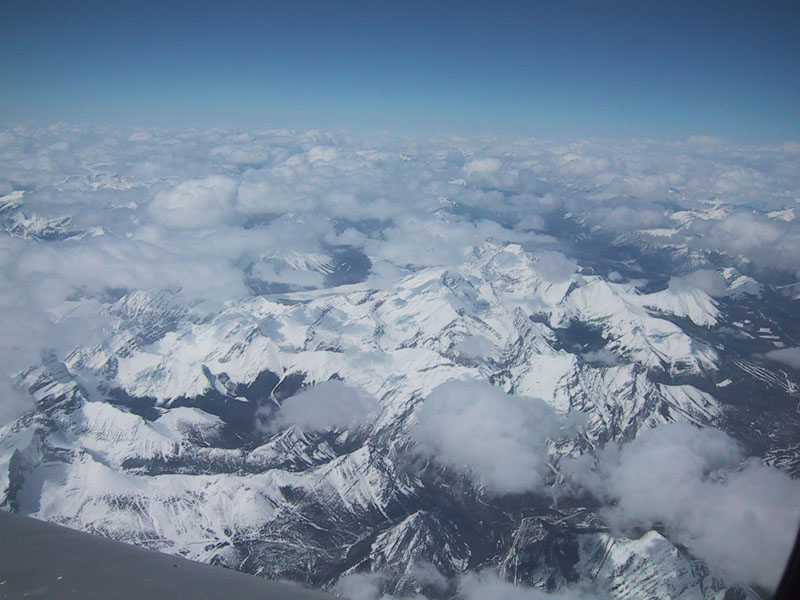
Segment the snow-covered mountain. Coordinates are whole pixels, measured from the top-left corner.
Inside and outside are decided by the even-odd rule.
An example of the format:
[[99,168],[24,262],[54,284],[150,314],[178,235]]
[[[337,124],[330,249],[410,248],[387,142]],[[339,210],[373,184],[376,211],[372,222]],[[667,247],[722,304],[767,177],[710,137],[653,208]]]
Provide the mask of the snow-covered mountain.
[[[790,256],[767,262],[749,238],[771,239],[784,250],[795,243],[794,208],[766,204],[756,213],[704,195],[711,186],[703,173],[680,173],[655,183],[644,174],[596,172],[590,149],[456,145],[363,147],[325,138],[272,132],[263,164],[237,161],[242,140],[223,140],[188,166],[176,161],[172,146],[132,135],[130,153],[143,144],[175,169],[213,169],[216,175],[182,181],[142,155],[127,175],[98,162],[37,184],[19,150],[11,174],[32,185],[0,197],[1,318],[8,333],[0,354],[11,381],[0,393],[21,406],[0,430],[0,504],[3,508],[163,551],[270,577],[294,579],[346,593],[360,581],[395,597],[450,598],[485,573],[519,586],[610,599],[765,597],[776,577],[741,567],[753,554],[726,554],[729,535],[778,564],[782,550],[757,549],[777,529],[790,533],[800,494],[795,477],[800,473],[797,285],[786,271]],[[726,227],[752,226],[748,240],[728,240]],[[644,189],[641,207],[627,195]],[[189,155],[200,148],[180,139]],[[768,500],[750,493],[770,488]]]
[[[211,316],[169,291],[133,291],[106,307],[114,332],[104,344],[77,348],[60,361],[53,356],[22,373],[19,384],[36,399],[37,409],[2,429],[4,506],[23,513],[193,558],[275,577],[299,578],[318,584],[333,583],[340,575],[365,569],[393,573],[391,591],[414,591],[416,566],[430,563],[447,578],[480,566],[497,564],[509,579],[555,588],[588,577],[612,597],[712,597],[726,584],[663,535],[650,530],[638,538],[619,537],[602,524],[593,505],[564,508],[538,493],[501,501],[467,479],[415,457],[410,432],[419,404],[439,385],[453,378],[489,380],[508,393],[541,398],[561,416],[580,415],[579,432],[550,443],[551,481],[559,479],[559,460],[596,452],[608,442],[634,439],[641,430],[676,421],[726,427],[725,404],[735,402],[720,385],[734,376],[752,385],[755,377],[745,369],[729,370],[713,334],[725,307],[701,291],[641,293],[633,286],[577,273],[553,282],[538,269],[540,258],[511,243],[480,246],[461,268],[424,268],[399,279],[392,289],[374,290],[358,285],[240,301]],[[338,378],[381,400],[379,408],[364,424],[307,432],[294,425],[273,433],[268,424],[282,402],[304,388]]]

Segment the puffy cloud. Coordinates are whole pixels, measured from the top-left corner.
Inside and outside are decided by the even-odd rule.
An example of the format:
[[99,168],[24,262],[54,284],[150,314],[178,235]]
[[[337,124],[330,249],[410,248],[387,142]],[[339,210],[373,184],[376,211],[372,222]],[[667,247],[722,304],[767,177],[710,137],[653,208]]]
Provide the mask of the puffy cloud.
[[336,595],[351,600],[428,600],[425,596],[418,594],[410,596],[406,595],[399,597],[382,592],[384,577],[383,573],[355,573],[346,575],[338,580],[333,590]]
[[460,356],[468,358],[484,358],[493,354],[494,349],[494,345],[490,340],[483,336],[469,335],[464,338],[454,346],[453,350]]
[[766,218],[746,212],[737,212],[721,220],[703,220],[695,222],[695,229],[707,236],[713,236],[710,241],[719,247],[739,253],[748,253],[752,250],[778,242],[782,236],[782,226]]
[[800,245],[800,230],[797,223],[772,220],[764,215],[748,211],[737,211],[718,219],[695,219],[685,232],[691,237],[686,237],[688,246],[699,249],[721,251],[744,259],[745,263],[752,263],[757,270],[780,270],[790,272],[800,269],[800,253],[796,252]]
[[48,293],[39,294],[55,305],[75,293],[99,294],[108,289],[181,288],[188,297],[223,301],[228,298],[248,295],[241,270],[232,264],[236,248],[220,239],[204,244],[200,239],[169,235],[157,230],[139,231],[135,237],[102,236],[77,243],[70,241],[28,246],[18,257],[17,271],[31,287],[38,278],[45,277],[50,288]]
[[422,587],[435,590],[440,593],[445,592],[449,586],[449,581],[434,565],[428,562],[419,562],[412,566],[408,573],[415,583]]
[[[96,128],[62,125],[45,127],[0,127],[0,194],[12,194],[21,205],[0,201],[0,303],[5,342],[0,343],[2,370],[8,376],[49,348],[67,349],[74,341],[101,338],[103,304],[124,290],[179,287],[187,298],[220,304],[253,294],[253,281],[303,287],[326,285],[324,271],[297,267],[285,255],[334,255],[338,245],[356,246],[373,260],[369,285],[390,285],[395,278],[420,267],[458,265],[485,240],[514,241],[544,258],[543,249],[562,250],[582,263],[571,237],[628,231],[664,225],[664,213],[680,211],[697,216],[668,241],[702,251],[725,251],[750,261],[748,272],[781,268],[791,273],[800,270],[798,222],[780,222],[765,216],[768,211],[794,207],[800,181],[796,144],[759,148],[692,140],[681,143],[584,141],[566,145],[530,140],[445,138],[409,140],[292,131],[230,132]],[[717,293],[719,281],[709,274],[680,274],[687,284]],[[570,277],[571,260],[540,262],[550,278]],[[568,236],[561,227],[563,211],[573,212]]]
[[499,241],[516,241],[522,238],[518,232],[504,228],[496,222],[485,219],[473,222],[454,216],[450,218],[424,218],[414,215],[394,219],[394,227],[384,230],[382,239],[371,239],[366,242],[365,247],[370,257],[380,258],[398,265],[434,266],[462,264],[469,250],[490,240]]
[[250,274],[254,278],[264,282],[286,284],[291,286],[306,287],[312,288],[321,287],[324,281],[324,275],[317,271],[287,268],[284,264],[273,262],[260,262],[255,264]]
[[720,297],[725,296],[728,290],[727,282],[721,274],[714,270],[700,269],[683,276],[672,277],[669,282],[669,289],[679,291],[687,288],[695,288],[704,292],[713,297]]
[[564,424],[549,405],[540,399],[506,394],[501,390],[485,382],[452,380],[437,387],[425,400],[416,412],[417,423],[411,428],[410,435],[417,443],[419,452],[430,455],[444,465],[473,474],[494,493],[501,494],[541,490],[548,472],[547,440],[557,434]]
[[788,366],[794,369],[800,369],[800,347],[792,347],[790,348],[786,348],[774,350],[767,352],[765,356],[771,360]]
[[492,570],[487,569],[476,573],[467,573],[461,577],[459,584],[459,597],[465,600],[482,600],[490,598],[496,600],[599,600],[600,596],[596,595],[591,591],[578,588],[561,590],[553,592],[549,592],[529,586],[516,585],[501,578]]
[[463,172],[468,176],[485,176],[495,173],[501,169],[503,165],[499,159],[492,157],[472,160],[463,166]]
[[246,215],[302,213],[314,210],[318,207],[318,199],[312,196],[303,195],[302,190],[297,190],[294,186],[281,181],[259,180],[245,179],[239,187],[236,207],[238,211]]
[[57,272],[58,264],[54,265],[40,257],[31,262],[27,261],[30,252],[37,253],[48,249],[48,244],[32,244],[23,240],[0,236],[0,330],[4,331],[0,339],[0,424],[32,406],[30,399],[20,393],[13,385],[14,378],[21,370],[38,362],[42,354],[54,350],[62,355],[77,345],[97,343],[105,339],[107,322],[101,306],[96,300],[74,297],[76,289],[67,272]]
[[320,431],[332,429],[344,429],[357,427],[363,425],[369,417],[378,411],[380,406],[377,400],[358,388],[337,380],[329,380],[318,384],[284,401],[280,409],[269,422],[269,429],[281,428],[295,425],[305,430]]
[[651,527],[661,523],[671,538],[682,544],[728,582],[746,585],[756,584],[769,588],[777,585],[793,544],[800,520],[800,483],[782,472],[750,460],[737,469],[741,456],[737,443],[721,431],[709,428],[698,429],[686,424],[669,424],[644,433],[634,441],[621,446],[611,445],[601,453],[596,470],[591,470],[585,459],[564,466],[573,478],[612,504],[605,512],[606,520],[619,527]]
[[2,131],[0,134],[0,147],[6,146],[10,144],[15,141],[15,136],[11,133],[7,131]]
[[557,155],[554,159],[559,171],[571,176],[580,177],[589,176],[598,178],[601,180],[608,180],[613,168],[613,160],[607,157],[591,156],[585,152],[586,146],[582,144],[572,148],[572,151],[561,152],[557,151]]
[[[460,600],[599,600],[603,597],[587,589],[577,587],[551,592],[524,585],[516,585],[501,578],[494,570],[485,569],[478,572],[468,572],[458,578],[458,593],[456,597]],[[336,594],[349,600],[426,600],[425,596],[419,594],[398,596],[382,593],[384,576],[382,573],[358,573],[344,576],[338,581],[333,590]],[[447,589],[446,584],[437,578],[437,582],[443,584],[442,591]]]
[[334,588],[334,592],[338,595],[350,600],[378,600],[383,597],[381,590],[381,579],[379,574],[367,574],[353,573],[345,576],[339,579]]
[[648,203],[641,201],[637,203],[626,202],[619,203],[614,206],[603,206],[594,208],[589,218],[603,230],[612,232],[627,231],[652,228],[665,224],[667,219],[663,211]]
[[545,280],[556,283],[568,280],[573,276],[577,268],[577,261],[573,259],[568,259],[563,253],[552,251],[544,251],[537,254],[534,259],[536,272]]
[[796,154],[800,153],[800,142],[790,141],[782,144],[778,146],[779,149],[785,152],[789,153]]
[[4,374],[0,372],[0,427],[6,424],[32,409],[34,406],[32,399],[16,387],[11,379]]
[[334,161],[338,157],[339,153],[335,147],[327,146],[314,146],[308,150],[307,154],[309,162],[324,162],[329,163]]
[[528,230],[539,231],[544,230],[546,227],[545,221],[541,216],[533,214],[523,215],[517,222],[514,227],[515,229],[524,231]]
[[714,145],[722,143],[721,139],[713,136],[707,135],[695,135],[688,138],[688,142],[695,144],[707,144]]
[[170,229],[196,229],[229,223],[235,218],[234,205],[236,199],[237,183],[230,178],[216,175],[201,179],[185,181],[170,189],[157,193],[148,210],[154,221]]

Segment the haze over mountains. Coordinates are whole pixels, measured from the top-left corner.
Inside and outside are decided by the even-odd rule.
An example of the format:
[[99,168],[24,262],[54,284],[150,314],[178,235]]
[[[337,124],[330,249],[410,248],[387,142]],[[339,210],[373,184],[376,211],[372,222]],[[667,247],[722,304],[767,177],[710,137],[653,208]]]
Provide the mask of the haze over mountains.
[[708,137],[679,143],[579,141],[564,143],[519,139],[445,137],[425,139],[282,131],[125,130],[57,125],[0,129],[0,394],[0,501],[2,508],[148,547],[269,577],[305,581],[352,598],[682,598],[765,597],[775,588],[800,520],[800,421],[798,417],[800,337],[800,145],[741,146]]

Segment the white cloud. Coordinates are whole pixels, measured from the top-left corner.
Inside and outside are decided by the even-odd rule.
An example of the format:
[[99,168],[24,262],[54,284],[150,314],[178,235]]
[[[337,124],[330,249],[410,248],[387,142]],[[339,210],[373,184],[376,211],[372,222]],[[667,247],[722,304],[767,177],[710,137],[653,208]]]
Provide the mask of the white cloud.
[[0,373],[0,427],[34,408],[34,404],[31,398],[15,386],[12,380],[3,373]]
[[[32,407],[31,398],[13,386],[13,377],[51,348],[61,358],[73,347],[107,340],[107,301],[121,289],[180,288],[184,297],[218,305],[250,295],[244,271],[267,282],[307,286],[325,285],[322,272],[292,267],[286,257],[321,255],[340,243],[360,247],[375,261],[369,285],[380,287],[419,267],[460,265],[473,248],[489,239],[521,243],[537,257],[536,269],[547,281],[567,281],[576,271],[575,251],[574,239],[677,225],[665,216],[681,210],[695,219],[668,239],[697,252],[726,252],[750,262],[753,270],[800,271],[800,221],[782,222],[765,217],[767,211],[796,206],[800,177],[797,165],[798,144],[758,148],[734,147],[721,140],[695,138],[681,144],[581,142],[564,146],[532,140],[394,140],[284,131],[237,134],[227,132],[121,131],[60,127],[0,129],[0,195],[23,191],[19,215],[43,223],[69,217],[73,240],[22,238],[9,230],[11,208],[0,217],[0,399],[0,425]],[[670,536],[731,581],[774,586],[798,522],[799,484],[776,470],[742,460],[734,441],[719,432],[672,426],[646,433],[629,445],[608,448],[594,470],[586,459],[562,466],[577,481],[616,506],[604,515],[617,527],[664,525]],[[441,385],[419,406],[411,433],[421,450],[449,467],[472,474],[495,494],[543,490],[548,473],[548,439],[561,433],[564,422],[541,400],[507,395],[486,383],[461,381]],[[369,421],[380,408],[375,399],[344,383],[329,380],[285,401],[270,417],[273,427],[293,425],[316,430],[354,427]],[[464,599],[553,597],[535,589],[514,586],[485,571],[462,578],[460,588]],[[725,295],[725,281],[716,271],[699,270],[673,276],[669,286],[692,286],[714,296]],[[382,599],[379,576],[343,577],[339,589],[356,598]],[[470,337],[455,348],[464,356],[491,355],[491,345],[484,337]],[[766,359],[800,369],[800,348],[787,348],[766,353]],[[604,350],[584,353],[585,360],[616,365],[616,357]],[[565,210],[574,214],[567,236],[557,225]],[[555,597],[585,597],[579,589]]]
[[494,345],[490,340],[483,336],[468,335],[453,347],[455,353],[466,358],[484,358],[492,355],[494,349]]
[[418,451],[430,455],[442,464],[473,474],[494,493],[500,494],[542,490],[548,471],[547,439],[558,433],[563,422],[545,402],[539,399],[506,394],[501,390],[485,382],[452,380],[437,387],[416,411],[417,424],[412,427],[410,435],[418,443]]
[[783,364],[795,369],[800,369],[800,347],[793,347],[789,348],[786,348],[774,350],[767,352],[765,356],[769,359]]
[[349,600],[427,600],[424,596],[417,594],[409,596],[398,597],[388,594],[382,593],[384,574],[380,573],[353,573],[340,578],[337,582],[333,589],[335,594]]
[[713,297],[720,297],[725,296],[728,290],[728,286],[724,277],[715,270],[700,269],[683,276],[672,277],[669,282],[669,289],[679,291],[686,288],[695,288],[704,292]]
[[590,591],[577,588],[550,592],[532,587],[521,585],[516,585],[501,578],[492,570],[487,569],[476,573],[467,573],[461,577],[459,584],[459,597],[465,600],[483,600],[487,599],[498,600],[590,600],[595,599],[599,600],[599,596]]
[[325,146],[316,146],[309,149],[307,153],[309,162],[324,162],[329,163],[334,161],[338,157],[339,153],[335,147]]
[[[180,287],[187,296],[222,301],[226,298],[248,296],[241,270],[232,263],[244,250],[240,245],[248,238],[244,234],[237,240],[213,239],[204,244],[202,239],[181,236],[154,230],[139,230],[136,236],[121,238],[106,235],[74,243],[69,241],[27,246],[18,258],[17,273],[24,278],[32,290],[36,278],[46,277],[52,288],[51,293],[42,295],[54,305],[64,301],[71,293],[81,291],[97,294],[108,288],[140,289]],[[57,281],[62,284],[55,288]]]
[[368,418],[379,410],[380,406],[376,399],[360,389],[337,380],[329,380],[315,385],[300,393],[285,400],[277,413],[270,417],[269,428],[274,429],[295,425],[304,430],[320,431],[332,429],[343,429],[359,427],[367,422]]
[[[576,587],[550,592],[526,585],[516,585],[503,579],[493,569],[485,569],[478,572],[467,572],[458,578],[458,594],[456,598],[462,600],[599,600],[603,597],[590,590]],[[427,600],[425,596],[418,594],[399,596],[382,593],[384,579],[388,578],[382,573],[356,573],[341,577],[333,589],[334,593],[348,600]],[[440,589],[445,590],[446,586]]]
[[789,153],[796,154],[800,153],[800,142],[792,141],[788,141],[778,146],[779,149],[785,152]]
[[318,198],[304,194],[293,185],[279,180],[275,181],[269,180],[255,180],[248,178],[243,181],[239,187],[236,207],[238,211],[246,215],[257,214],[272,214],[301,213],[314,210],[318,205]]
[[694,236],[688,241],[692,247],[722,251],[753,261],[758,269],[778,269],[790,272],[800,269],[800,255],[797,251],[800,246],[800,228],[794,223],[786,223],[772,220],[765,216],[747,211],[739,211],[719,220],[707,220],[699,219],[693,222],[688,232]]
[[546,225],[544,219],[538,215],[532,214],[527,215],[523,215],[520,219],[514,226],[515,229],[525,231],[529,230],[536,231],[541,231],[545,229]]
[[603,230],[614,232],[654,228],[666,223],[667,219],[663,211],[647,202],[640,201],[636,203],[619,203],[614,206],[603,206],[594,208],[590,218],[594,222],[598,224]]
[[200,229],[232,222],[235,217],[234,206],[237,190],[237,184],[234,180],[222,176],[214,175],[201,179],[185,181],[170,189],[157,193],[148,209],[153,220],[169,229]]
[[7,131],[2,131],[0,134],[0,147],[6,146],[10,144],[15,141],[15,136],[11,133]]
[[413,565],[409,571],[409,575],[417,585],[435,590],[440,593],[444,593],[448,589],[449,585],[448,579],[432,564],[428,562],[420,562]]
[[306,287],[321,287],[324,281],[324,276],[322,273],[315,271],[291,269],[280,264],[259,262],[254,267],[251,273],[252,277],[266,282],[281,283],[295,286]]
[[350,574],[340,578],[334,587],[334,592],[338,595],[350,600],[377,600],[382,597],[381,590],[381,579],[379,574]]
[[722,143],[721,139],[713,136],[707,135],[696,135],[688,137],[688,141],[691,143],[698,144],[707,144],[714,145]]
[[596,470],[591,470],[585,459],[572,463],[564,462],[565,472],[594,492],[614,504],[605,511],[606,520],[619,527],[652,527],[660,523],[674,541],[681,543],[729,583],[744,585],[757,584],[772,589],[777,585],[792,546],[800,521],[800,483],[780,471],[750,460],[737,470],[741,455],[737,443],[721,431],[712,428],[698,429],[686,424],[670,424],[644,433],[637,439],[620,447],[615,445],[607,447],[600,456]]
[[463,170],[464,173],[469,176],[484,176],[492,174],[500,170],[504,164],[498,159],[493,157],[489,157],[471,161],[464,165]]
[[573,259],[568,259],[563,253],[552,251],[544,251],[537,254],[534,258],[536,272],[546,281],[557,283],[568,280],[575,274],[577,267],[577,261]]
[[386,260],[399,265],[437,266],[462,264],[469,250],[490,240],[501,241],[515,241],[521,238],[519,233],[504,228],[495,222],[486,219],[473,222],[456,217],[448,218],[425,218],[414,215],[394,219],[394,226],[383,231],[383,239],[370,239],[365,245],[369,256]]

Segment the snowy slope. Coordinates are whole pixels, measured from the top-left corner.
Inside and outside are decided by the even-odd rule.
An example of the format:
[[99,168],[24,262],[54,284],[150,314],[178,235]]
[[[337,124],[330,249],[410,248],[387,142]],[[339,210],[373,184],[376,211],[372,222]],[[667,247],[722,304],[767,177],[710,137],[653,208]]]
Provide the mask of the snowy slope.
[[[524,517],[528,505],[544,511],[551,501],[533,496],[502,503],[466,476],[418,462],[409,432],[427,395],[450,379],[485,379],[509,393],[540,398],[560,416],[577,418],[578,436],[570,442],[547,445],[552,466],[565,456],[593,453],[611,441],[627,441],[660,424],[678,421],[702,425],[722,422],[724,405],[707,390],[721,367],[716,348],[679,324],[681,318],[711,332],[722,318],[716,302],[702,292],[641,292],[632,286],[577,272],[556,278],[541,268],[540,257],[514,244],[488,243],[473,250],[464,266],[415,269],[380,291],[363,284],[240,300],[210,315],[172,291],[134,291],[107,305],[112,334],[105,344],[76,348],[61,361],[52,355],[23,373],[17,382],[36,400],[37,410],[0,430],[0,485],[4,506],[27,514],[193,558],[262,574],[329,584],[345,573],[372,571],[392,574],[387,589],[406,593],[419,588],[420,569],[430,565],[449,578],[479,566],[495,565],[510,579],[552,588],[587,577],[612,598],[657,597],[709,598],[726,587],[659,533],[647,531],[639,540],[617,537],[600,525],[565,531]],[[375,418],[348,428],[313,432],[294,426],[270,430],[274,412],[300,390],[331,379],[342,379],[380,401]],[[554,549],[569,546],[573,561],[565,564]]]

